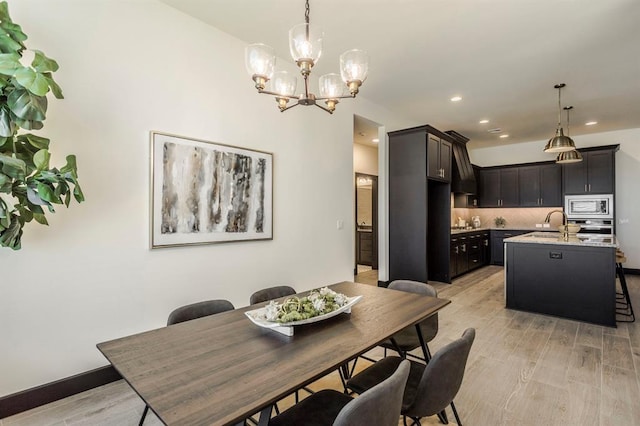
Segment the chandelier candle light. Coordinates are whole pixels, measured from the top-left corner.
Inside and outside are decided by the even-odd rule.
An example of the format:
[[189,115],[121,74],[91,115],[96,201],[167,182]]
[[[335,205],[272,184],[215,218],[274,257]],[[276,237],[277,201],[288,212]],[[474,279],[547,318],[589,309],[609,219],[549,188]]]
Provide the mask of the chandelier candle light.
[[572,139],[564,134],[561,124],[561,89],[567,86],[563,83],[554,86],[558,91],[558,123],[556,131],[556,135],[548,141],[544,149],[544,152],[552,152],[554,153],[559,152],[570,151],[575,150],[575,145]]
[[[304,80],[304,90],[302,94],[296,95],[297,78],[285,71],[274,72],[276,60],[274,50],[269,46],[259,43],[248,45],[245,51],[245,58],[247,70],[251,76],[259,93],[274,95],[280,111],[285,111],[297,105],[309,106],[314,105],[332,114],[339,99],[352,97],[356,97],[360,87],[368,75],[368,57],[365,51],[356,49],[350,50],[340,55],[340,75],[333,73],[323,75],[319,79],[319,98],[310,92],[308,79],[312,69],[322,54],[323,31],[309,23],[309,0],[305,1],[305,23],[294,26],[289,32],[289,44],[291,56],[299,68]],[[266,84],[271,80],[271,90],[265,90]],[[325,101],[326,107],[318,104],[321,99]],[[345,84],[349,91],[349,95],[344,94]],[[287,105],[291,99],[298,102]]]

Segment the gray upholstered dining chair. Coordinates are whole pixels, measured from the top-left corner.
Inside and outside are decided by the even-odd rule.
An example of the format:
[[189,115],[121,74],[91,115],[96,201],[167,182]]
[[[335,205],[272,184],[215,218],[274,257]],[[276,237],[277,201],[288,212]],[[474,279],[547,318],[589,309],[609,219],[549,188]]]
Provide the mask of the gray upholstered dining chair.
[[[388,340],[380,344],[385,350],[386,356],[386,349],[391,349],[397,351],[403,359],[409,355],[416,357],[409,352],[421,346],[423,353],[425,363],[432,357],[427,344],[436,337],[438,330],[438,314],[436,313],[419,323],[419,328],[422,335],[422,344],[415,325],[408,327],[396,333]],[[404,280],[395,280],[390,283],[388,287],[390,289],[437,297],[437,291],[431,284],[416,281]],[[423,358],[415,357],[421,359]]]
[[[167,322],[167,326],[216,314],[236,309],[232,303],[223,299],[219,299],[215,300],[211,300],[203,301],[179,307],[172,311],[169,315]],[[149,409],[149,405],[145,405],[139,424],[141,426],[144,422]]]
[[394,426],[398,424],[404,391],[410,369],[410,361],[404,360],[398,364],[391,375],[359,396],[355,398],[335,390],[322,390],[308,397],[269,421],[269,426]]
[[[463,332],[462,337],[443,347],[433,356],[427,365],[411,360],[411,369],[404,394],[401,413],[404,417],[404,422],[407,426],[407,417],[413,421],[412,425],[420,425],[420,418],[438,414],[442,422],[446,424],[446,417],[440,417],[440,413],[450,404],[458,425],[462,425],[453,401],[461,386],[468,357],[472,344],[475,338],[475,329],[469,328]],[[389,355],[356,375],[347,382],[347,387],[357,393],[365,392],[391,376],[404,358]]]
[[251,305],[263,302],[268,301],[282,297],[297,294],[296,290],[289,286],[276,286],[267,288],[257,291],[250,296],[250,303]]

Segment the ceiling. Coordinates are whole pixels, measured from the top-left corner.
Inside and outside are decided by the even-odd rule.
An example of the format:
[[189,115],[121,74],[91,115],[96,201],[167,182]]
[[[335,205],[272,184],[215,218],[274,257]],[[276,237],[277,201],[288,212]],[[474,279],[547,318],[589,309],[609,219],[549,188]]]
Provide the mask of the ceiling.
[[[324,53],[312,73],[312,92],[318,75],[338,71],[339,54],[354,47],[366,50],[370,57],[369,76],[358,94],[418,124],[429,124],[444,131],[452,129],[470,138],[469,147],[474,148],[548,139],[554,135],[557,121],[557,83],[566,83],[562,93],[563,106],[572,105],[570,133],[579,147],[579,135],[640,127],[640,0],[579,1],[572,0],[310,0],[310,21],[325,28]],[[290,62],[287,37],[289,28],[304,21],[304,2],[289,0],[160,0],[248,43],[261,42],[272,46],[280,58]],[[486,130],[501,128],[502,133],[492,134]],[[456,94],[463,98],[458,102],[449,101]],[[585,126],[587,121],[598,121],[597,125]],[[479,124],[480,119],[489,119],[489,124]],[[505,140],[499,134],[509,134]]]

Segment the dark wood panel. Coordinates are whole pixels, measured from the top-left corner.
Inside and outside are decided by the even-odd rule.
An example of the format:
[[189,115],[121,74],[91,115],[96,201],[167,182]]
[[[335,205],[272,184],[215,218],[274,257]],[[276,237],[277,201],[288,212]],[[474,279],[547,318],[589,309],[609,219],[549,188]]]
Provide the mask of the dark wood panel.
[[258,305],[227,312],[99,344],[98,348],[166,424],[192,425],[197,424],[220,425],[237,423],[253,413],[334,370],[346,361],[368,350],[397,332],[430,316],[450,302],[445,300],[355,283],[343,282],[330,287],[349,296],[362,295],[363,299],[353,307],[351,314],[343,314],[318,323],[297,327],[294,336],[288,337],[256,326],[245,317],[244,310],[255,309]]

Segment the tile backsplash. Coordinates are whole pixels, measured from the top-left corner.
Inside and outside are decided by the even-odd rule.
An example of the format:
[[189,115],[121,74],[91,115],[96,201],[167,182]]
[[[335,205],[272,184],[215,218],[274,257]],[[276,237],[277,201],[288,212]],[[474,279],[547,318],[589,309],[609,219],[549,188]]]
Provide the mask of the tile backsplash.
[[[453,198],[452,196],[451,209],[451,222],[452,226],[458,224],[458,218],[463,218],[470,226],[472,216],[479,216],[482,227],[491,228],[495,227],[494,219],[499,216],[503,217],[506,221],[505,227],[510,228],[516,228],[520,227],[527,228],[533,228],[537,224],[543,223],[548,213],[553,210],[557,210],[558,208],[549,207],[541,208],[453,208]],[[562,224],[562,215],[557,213],[552,215],[551,220],[551,228],[555,229]]]

